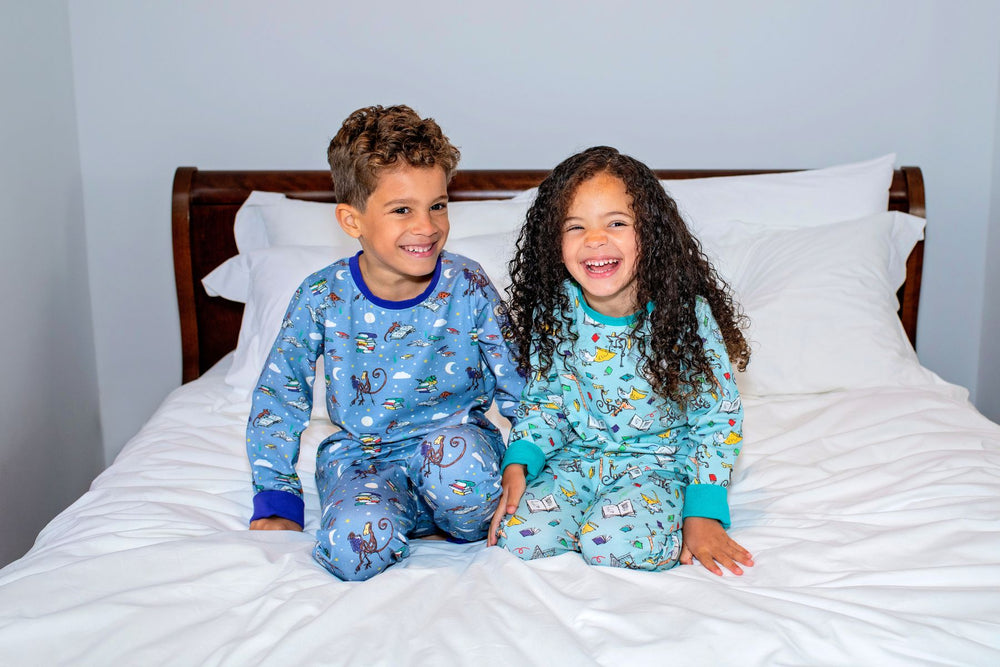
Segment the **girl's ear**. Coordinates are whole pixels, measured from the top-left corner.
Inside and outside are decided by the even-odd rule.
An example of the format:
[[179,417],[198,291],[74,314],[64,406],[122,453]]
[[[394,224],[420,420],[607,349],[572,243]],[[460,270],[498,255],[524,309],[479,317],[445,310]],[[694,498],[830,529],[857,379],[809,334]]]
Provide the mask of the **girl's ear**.
[[359,223],[359,213],[356,208],[347,204],[340,203],[335,206],[335,216],[339,224],[346,234],[354,238],[359,238],[361,234],[361,229]]

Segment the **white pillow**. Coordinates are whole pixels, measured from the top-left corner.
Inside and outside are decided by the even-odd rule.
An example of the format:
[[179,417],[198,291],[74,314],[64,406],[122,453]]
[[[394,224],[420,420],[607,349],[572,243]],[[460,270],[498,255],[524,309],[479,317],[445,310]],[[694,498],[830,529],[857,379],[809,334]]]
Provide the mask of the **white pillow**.
[[475,260],[480,263],[498,291],[502,298],[506,298],[505,291],[510,284],[508,265],[513,256],[519,229],[515,229],[492,234],[484,234],[453,239],[449,238],[445,249]]
[[704,227],[698,235],[720,275],[730,284],[751,321],[748,336],[752,352],[748,369],[736,377],[741,393],[758,396],[820,392],[857,387],[944,384],[935,374],[921,367],[898,318],[896,291],[904,280],[906,259],[915,243],[923,236],[924,219],[897,212],[884,212],[873,216],[834,224],[793,229],[746,223],[717,224]]
[[821,169],[773,174],[662,181],[666,190],[675,199],[685,220],[695,230],[712,223],[736,220],[772,226],[805,227],[855,219],[885,211],[888,203],[888,194],[893,176],[895,153],[871,160]]
[[234,359],[226,378],[226,383],[249,396],[258,380],[267,356],[280,331],[282,321],[292,295],[306,277],[343,257],[355,254],[358,250],[343,246],[309,247],[285,246],[276,248],[262,248],[230,258],[223,266],[230,264],[229,270],[244,272],[249,285]]
[[[695,232],[706,225],[737,220],[772,226],[802,227],[820,225],[872,215],[886,210],[896,154],[889,154],[872,160],[804,171],[740,176],[661,180],[661,183],[677,204],[682,215]],[[536,187],[517,195],[517,200],[530,203],[538,192]]]
[[[291,199],[280,193],[253,191],[237,212],[235,219],[234,232],[239,253],[243,253],[262,248],[280,246],[315,246],[338,245],[350,242],[351,238],[339,227],[334,214],[335,204],[311,202]],[[531,201],[522,199],[449,202],[448,206],[450,227],[449,239],[458,239],[481,234],[520,229]]]

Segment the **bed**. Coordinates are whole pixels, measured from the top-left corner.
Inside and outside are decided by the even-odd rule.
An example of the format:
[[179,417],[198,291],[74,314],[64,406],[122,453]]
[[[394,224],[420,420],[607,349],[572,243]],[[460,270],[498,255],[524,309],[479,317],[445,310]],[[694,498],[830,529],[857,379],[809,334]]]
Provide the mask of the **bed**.
[[[326,171],[176,171],[173,194],[173,236],[184,380],[83,497],[48,524],[26,556],[0,570],[0,665],[504,664],[645,665],[673,663],[726,665],[1000,664],[1000,428],[974,410],[964,392],[920,366],[915,353],[923,245],[924,188],[919,167],[894,167],[894,155],[876,160],[806,171],[659,171],[702,243],[748,309],[755,357],[740,385],[746,412],[745,439],[729,492],[735,538],[753,553],[757,564],[742,576],[717,577],[694,565],[656,574],[588,566],[572,555],[524,562],[501,550],[431,539],[416,539],[411,558],[363,584],[341,583],[316,565],[309,556],[319,512],[312,472],[316,444],[334,427],[317,411],[304,436],[299,468],[306,497],[306,532],[251,532],[249,466],[243,447],[250,400],[244,376],[259,358],[274,310],[310,264],[319,264],[343,249],[328,216],[333,197]],[[499,284],[511,235],[544,171],[462,171],[451,185],[454,248],[478,258]]]

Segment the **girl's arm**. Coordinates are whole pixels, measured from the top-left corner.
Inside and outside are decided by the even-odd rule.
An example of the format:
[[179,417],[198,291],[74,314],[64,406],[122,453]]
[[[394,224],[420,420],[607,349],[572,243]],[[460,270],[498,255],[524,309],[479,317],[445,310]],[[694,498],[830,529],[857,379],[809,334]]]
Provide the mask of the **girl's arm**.
[[743,418],[742,404],[720,330],[706,301],[700,297],[695,304],[699,323],[699,334],[704,342],[705,350],[713,370],[712,377],[703,380],[701,393],[689,403],[687,414],[692,451],[687,462],[687,469],[691,478],[685,501],[684,515],[716,519],[727,529],[730,524],[727,491],[733,466],[739,453],[742,440]]
[[726,531],[730,524],[727,490],[742,440],[743,409],[721,333],[707,302],[699,298],[696,304],[700,335],[705,342],[705,350],[713,369],[713,377],[704,382],[702,395],[695,399],[687,412],[691,439],[695,448],[690,458],[691,483],[688,487],[684,505],[683,544],[680,562],[689,565],[696,560],[712,573],[722,576],[720,565],[738,576],[744,572],[739,565],[753,566],[753,559],[749,552],[729,537]]
[[[547,460],[569,440],[574,437],[563,409],[563,396],[558,372],[554,368],[550,374],[544,377],[537,373],[528,380],[511,429],[508,447],[501,465],[503,469],[512,464],[522,464],[525,468],[526,479],[530,481],[538,475]],[[532,368],[537,367],[536,360],[532,359]]]

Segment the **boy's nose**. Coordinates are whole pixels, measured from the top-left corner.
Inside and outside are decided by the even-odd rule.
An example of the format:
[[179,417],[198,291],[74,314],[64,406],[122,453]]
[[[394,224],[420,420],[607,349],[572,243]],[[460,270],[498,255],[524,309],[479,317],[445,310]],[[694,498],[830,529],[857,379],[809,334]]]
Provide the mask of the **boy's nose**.
[[416,234],[427,235],[432,234],[435,229],[430,213],[425,213],[420,215],[416,216],[411,227],[411,232]]

